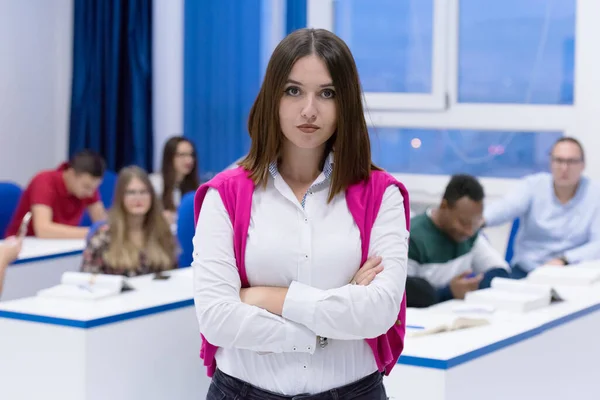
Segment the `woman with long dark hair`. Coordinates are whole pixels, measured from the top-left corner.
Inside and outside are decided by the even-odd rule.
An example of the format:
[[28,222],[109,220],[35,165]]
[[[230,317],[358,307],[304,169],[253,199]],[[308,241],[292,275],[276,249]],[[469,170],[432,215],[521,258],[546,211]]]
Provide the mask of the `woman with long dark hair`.
[[195,305],[203,342],[201,355],[212,379],[208,400],[258,399],[275,400],[298,398],[309,400],[386,400],[382,377],[394,367],[404,345],[409,212],[408,195],[403,185],[372,163],[369,136],[363,110],[361,89],[355,62],[347,45],[330,31],[303,28],[287,36],[273,51],[261,89],[249,115],[250,150],[238,168],[224,171],[198,189],[195,199],[197,221],[193,257]]
[[163,151],[161,173],[150,174],[150,179],[155,190],[162,203],[164,214],[170,224],[176,223],[176,212],[183,195],[191,191],[195,191],[199,186],[198,164],[196,151],[192,142],[181,136],[176,136],[170,138],[165,144]]

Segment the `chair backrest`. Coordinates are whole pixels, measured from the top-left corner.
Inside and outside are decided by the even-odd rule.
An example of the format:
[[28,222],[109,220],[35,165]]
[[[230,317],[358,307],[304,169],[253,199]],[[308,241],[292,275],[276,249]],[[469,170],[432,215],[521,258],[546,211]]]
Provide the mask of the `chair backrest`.
[[[116,184],[117,176],[113,171],[107,170],[104,174],[102,181],[98,189],[100,196],[105,208],[109,209],[112,205],[114,194]],[[92,221],[86,210],[79,225],[87,227],[92,226]]]
[[178,210],[177,227],[177,236],[181,251],[178,262],[179,267],[187,267],[191,265],[193,258],[193,245],[192,241],[195,233],[194,214],[194,201],[195,191],[191,191],[183,196]]
[[3,237],[15,211],[22,194],[22,188],[16,184],[11,182],[0,182],[0,238]]
[[519,228],[520,222],[518,218],[513,221],[513,223],[509,236],[509,237],[506,250],[505,259],[508,263],[510,263],[513,257],[514,253],[514,241]]

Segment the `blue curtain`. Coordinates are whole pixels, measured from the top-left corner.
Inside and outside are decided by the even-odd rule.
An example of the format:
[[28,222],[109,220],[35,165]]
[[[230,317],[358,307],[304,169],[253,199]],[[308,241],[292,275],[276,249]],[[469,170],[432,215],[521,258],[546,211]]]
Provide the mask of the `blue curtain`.
[[287,0],[286,7],[286,31],[288,34],[298,29],[305,28],[307,25],[307,4],[306,0]]
[[202,180],[207,180],[225,168],[248,151],[250,142],[247,130],[247,120],[249,111],[260,87],[261,39],[261,0],[226,1],[222,0],[185,0],[184,18],[184,135],[196,144],[199,160],[199,167]]
[[72,94],[70,124],[69,155],[84,148],[93,149],[105,157],[108,168],[117,171],[123,166],[133,164],[151,170],[153,154],[152,113],[152,54],[152,0],[74,0],[74,29]]

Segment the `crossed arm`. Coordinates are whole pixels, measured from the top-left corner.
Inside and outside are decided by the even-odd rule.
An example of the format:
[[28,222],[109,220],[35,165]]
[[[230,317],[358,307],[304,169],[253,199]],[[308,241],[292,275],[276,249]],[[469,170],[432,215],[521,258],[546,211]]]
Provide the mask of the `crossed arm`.
[[287,288],[257,287],[242,291],[233,251],[233,230],[229,217],[217,192],[211,189],[207,194],[198,221],[194,243],[194,286],[197,315],[201,331],[210,342],[220,347],[233,347],[258,351],[281,352],[302,351],[313,353],[317,335],[346,340],[375,337],[386,332],[395,322],[404,292],[406,273],[408,234],[406,230],[402,197],[396,188],[388,188],[372,232],[370,254],[382,256],[383,268],[368,286],[349,285],[324,291],[296,281]]

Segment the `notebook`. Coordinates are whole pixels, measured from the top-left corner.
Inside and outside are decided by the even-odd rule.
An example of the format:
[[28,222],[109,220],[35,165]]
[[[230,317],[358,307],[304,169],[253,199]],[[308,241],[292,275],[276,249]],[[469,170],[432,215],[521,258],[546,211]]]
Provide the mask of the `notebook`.
[[38,291],[37,296],[42,297],[63,298],[85,300],[96,300],[108,297],[115,296],[124,291],[134,289],[130,286],[125,277],[116,275],[93,274],[78,272],[66,272],[62,275],[60,284],[49,288]]
[[516,280],[504,278],[493,278],[490,288],[475,291],[467,293],[464,300],[468,304],[480,304],[492,306],[497,310],[501,310],[519,312],[525,312],[548,306],[552,302],[558,302],[563,300],[557,292],[551,286],[528,282],[524,280]]
[[408,320],[406,335],[409,337],[418,337],[472,328],[488,325],[490,323],[488,319],[484,318],[459,317],[447,314],[425,312],[416,314],[412,312]]
[[571,266],[542,266],[530,272],[526,279],[528,282],[552,285],[579,286],[589,286],[600,282],[600,266],[598,262],[589,262],[587,263],[582,263]]

